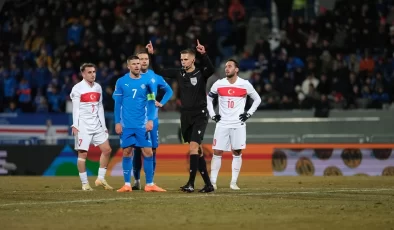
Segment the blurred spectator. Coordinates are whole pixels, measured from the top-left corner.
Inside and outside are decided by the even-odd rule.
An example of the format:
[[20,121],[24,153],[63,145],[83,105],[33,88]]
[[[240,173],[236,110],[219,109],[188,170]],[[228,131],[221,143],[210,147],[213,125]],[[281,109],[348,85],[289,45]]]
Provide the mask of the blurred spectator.
[[322,94],[321,97],[320,101],[318,101],[316,105],[315,110],[314,116],[317,117],[327,117],[329,116],[330,106],[329,102],[326,95]]
[[10,103],[9,101],[9,106],[6,108],[4,112],[7,113],[20,113],[22,112],[20,108],[17,108],[17,104],[13,101],[11,101]]
[[56,145],[57,142],[56,131],[55,127],[52,124],[52,120],[48,119],[46,122],[46,127],[45,140],[45,144],[48,145]]
[[19,85],[17,92],[17,93],[19,96],[19,105],[23,112],[32,112],[31,109],[31,99],[32,101],[31,92],[31,88],[27,80],[23,78],[20,82]]

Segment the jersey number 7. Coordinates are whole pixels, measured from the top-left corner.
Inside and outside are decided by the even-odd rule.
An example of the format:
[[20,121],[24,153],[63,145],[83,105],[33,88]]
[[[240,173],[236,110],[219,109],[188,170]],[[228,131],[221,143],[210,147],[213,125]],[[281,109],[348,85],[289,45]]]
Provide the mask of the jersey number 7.
[[134,99],[137,92],[137,89],[132,89],[133,93],[133,97]]

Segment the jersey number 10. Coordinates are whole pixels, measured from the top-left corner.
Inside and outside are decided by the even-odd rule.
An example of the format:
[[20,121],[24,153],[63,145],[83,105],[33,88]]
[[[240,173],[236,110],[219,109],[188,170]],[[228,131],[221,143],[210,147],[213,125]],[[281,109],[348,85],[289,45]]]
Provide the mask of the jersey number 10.
[[234,101],[230,101],[229,99],[228,104],[228,108],[234,108]]

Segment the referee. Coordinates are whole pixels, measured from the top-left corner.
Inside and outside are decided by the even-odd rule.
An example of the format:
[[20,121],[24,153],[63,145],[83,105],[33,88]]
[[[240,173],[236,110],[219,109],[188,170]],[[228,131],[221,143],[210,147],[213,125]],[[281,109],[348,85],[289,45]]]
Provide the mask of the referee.
[[[180,189],[185,192],[194,192],[194,184],[197,170],[199,170],[206,185],[198,192],[204,193],[213,192],[214,189],[210,181],[209,175],[207,170],[206,163],[202,150],[201,144],[208,121],[207,102],[206,95],[206,84],[207,80],[214,72],[214,67],[205,51],[205,47],[197,41],[197,45],[196,49],[201,57],[202,64],[200,68],[195,67],[196,52],[192,49],[187,49],[180,52],[182,68],[164,69],[153,64],[153,68],[156,74],[160,75],[166,78],[171,78],[176,79],[180,88],[181,110],[181,131],[184,142],[189,143],[190,165],[189,181]],[[148,51],[152,56],[152,63],[155,63],[153,55],[154,51],[151,41],[146,47]]]

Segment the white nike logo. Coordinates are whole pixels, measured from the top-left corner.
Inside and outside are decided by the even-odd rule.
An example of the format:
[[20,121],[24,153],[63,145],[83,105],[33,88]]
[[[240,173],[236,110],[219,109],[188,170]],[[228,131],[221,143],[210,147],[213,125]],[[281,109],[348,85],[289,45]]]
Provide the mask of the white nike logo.
[[128,87],[129,87],[129,84],[124,84]]

